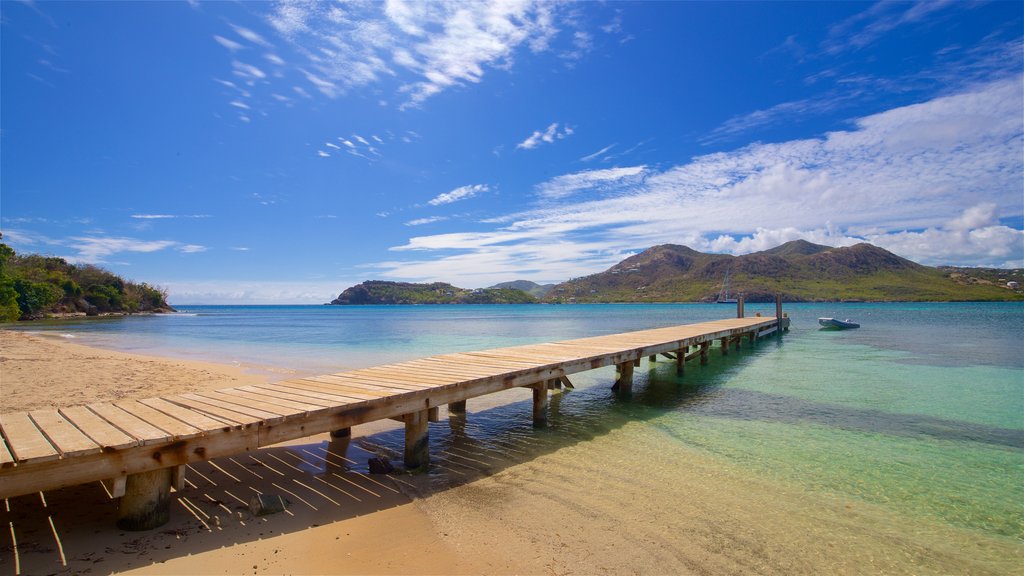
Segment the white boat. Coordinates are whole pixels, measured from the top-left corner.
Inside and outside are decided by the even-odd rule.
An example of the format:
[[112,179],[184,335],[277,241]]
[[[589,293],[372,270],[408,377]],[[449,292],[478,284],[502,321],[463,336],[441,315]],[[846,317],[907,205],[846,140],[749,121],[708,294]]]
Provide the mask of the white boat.
[[845,329],[859,328],[860,324],[853,322],[849,319],[841,320],[829,317],[818,318],[819,323],[823,328],[840,330]]

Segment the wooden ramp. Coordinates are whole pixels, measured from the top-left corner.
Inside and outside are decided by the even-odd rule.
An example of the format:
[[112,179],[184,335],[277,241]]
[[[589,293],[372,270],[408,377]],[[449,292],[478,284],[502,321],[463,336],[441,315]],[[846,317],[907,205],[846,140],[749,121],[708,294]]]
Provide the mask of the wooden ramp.
[[[465,411],[465,400],[515,387],[531,387],[534,391],[534,418],[537,425],[545,424],[548,389],[568,382],[567,375],[616,364],[619,392],[631,388],[633,367],[643,358],[662,354],[675,361],[680,374],[688,360],[706,360],[712,343],[718,341],[723,354],[746,338],[750,340],[788,327],[788,318],[739,318],[557,342],[440,355],[334,374],[211,391],[0,415],[0,499],[101,480],[113,496],[145,500],[156,489],[165,499],[172,483],[181,486],[183,466],[191,462],[232,455],[285,441],[327,432],[346,434],[353,425],[389,418],[403,419],[406,426],[405,467],[414,468],[428,464],[427,421],[436,418],[437,408],[446,404],[452,412]],[[121,502],[123,520],[141,505]],[[135,528],[150,528],[151,518]],[[126,520],[123,527],[132,528],[132,520]]]

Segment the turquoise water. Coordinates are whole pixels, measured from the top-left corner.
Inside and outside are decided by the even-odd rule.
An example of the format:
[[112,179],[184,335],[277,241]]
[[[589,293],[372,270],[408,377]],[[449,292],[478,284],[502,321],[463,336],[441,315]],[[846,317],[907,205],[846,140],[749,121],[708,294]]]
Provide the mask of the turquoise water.
[[[611,376],[607,368],[576,376],[577,389],[553,401],[549,432],[534,431],[522,403],[488,408],[472,416],[458,435],[441,426],[430,433],[440,455],[471,449],[493,461],[526,462],[538,455],[589,442],[610,461],[628,463],[632,452],[615,453],[611,438],[631,435],[633,445],[655,445],[666,462],[685,450],[745,471],[753,478],[820,495],[876,506],[906,521],[945,526],[1016,546],[1024,543],[1024,305],[989,303],[949,304],[787,304],[793,327],[783,339],[768,339],[724,358],[715,353],[708,367],[692,367],[679,379],[670,362],[639,368],[634,396],[626,403],[607,391]],[[723,318],[736,313],[729,305],[642,305],[342,307],[306,306],[241,307],[185,306],[175,315],[55,322],[22,326],[18,329],[61,333],[81,342],[131,351],[294,368],[312,372],[327,372],[439,353],[573,338]],[[841,332],[818,331],[818,316],[850,318],[861,323],[861,329]],[[373,438],[373,449],[401,453],[402,437],[398,432]],[[442,460],[434,473],[442,483],[456,470],[455,461]],[[774,306],[747,305],[747,314],[774,315]]]

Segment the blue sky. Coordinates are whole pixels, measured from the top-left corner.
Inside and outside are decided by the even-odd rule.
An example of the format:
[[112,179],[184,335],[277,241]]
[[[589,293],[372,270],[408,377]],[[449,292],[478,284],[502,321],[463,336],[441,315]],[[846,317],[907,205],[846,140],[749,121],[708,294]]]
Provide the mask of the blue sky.
[[0,35],[0,231],[14,248],[89,262],[169,289],[172,303],[321,303],[361,280],[444,281],[471,288],[514,279],[554,282],[599,271],[651,245],[676,242],[704,251],[743,254],[799,238],[836,246],[868,241],[921,263],[1024,267],[1024,5],[1019,2],[821,3],[301,2],[64,3],[3,1]]

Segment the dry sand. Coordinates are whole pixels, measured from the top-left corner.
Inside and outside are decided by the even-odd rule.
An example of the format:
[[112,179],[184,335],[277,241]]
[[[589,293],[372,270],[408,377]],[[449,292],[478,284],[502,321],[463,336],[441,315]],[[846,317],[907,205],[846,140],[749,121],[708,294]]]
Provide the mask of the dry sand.
[[[0,504],[0,574],[447,574],[484,573],[483,566],[457,553],[418,506],[402,491],[401,480],[349,471],[350,466],[373,455],[323,435],[256,452],[189,467],[187,488],[176,495],[170,524],[154,531],[134,533],[115,528],[116,506],[98,483],[10,499]],[[64,339],[0,329],[0,413],[9,412],[227,387],[273,379],[268,373],[251,373],[239,367],[127,354],[73,344]],[[253,518],[245,504],[257,493],[282,494],[292,503],[284,513]],[[357,435],[396,427],[392,422],[358,427]]]

